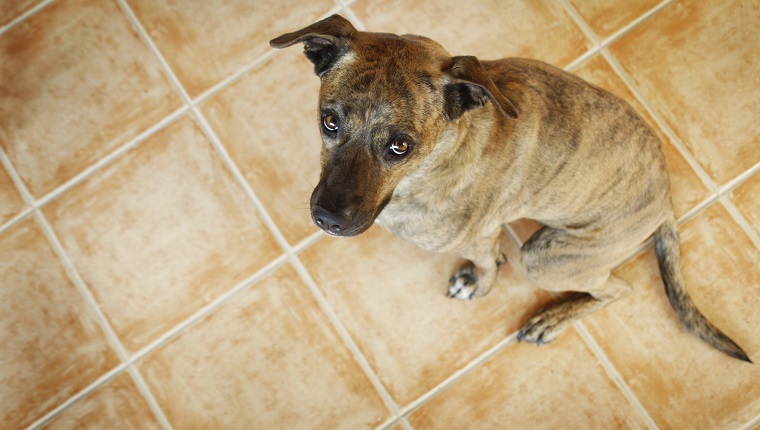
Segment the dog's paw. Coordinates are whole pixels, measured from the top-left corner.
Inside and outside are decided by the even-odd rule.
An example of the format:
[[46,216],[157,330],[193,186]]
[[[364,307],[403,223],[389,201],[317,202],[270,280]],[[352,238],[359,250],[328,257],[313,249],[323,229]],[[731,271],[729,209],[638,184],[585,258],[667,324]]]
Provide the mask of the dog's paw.
[[531,343],[535,343],[539,346],[554,341],[567,327],[567,320],[560,315],[555,314],[550,311],[544,311],[534,317],[518,332],[517,337],[518,342],[525,341]]
[[447,292],[447,297],[465,300],[469,300],[475,297],[478,285],[478,279],[473,266],[469,264],[463,267],[459,270],[450,278],[449,283],[450,285]]

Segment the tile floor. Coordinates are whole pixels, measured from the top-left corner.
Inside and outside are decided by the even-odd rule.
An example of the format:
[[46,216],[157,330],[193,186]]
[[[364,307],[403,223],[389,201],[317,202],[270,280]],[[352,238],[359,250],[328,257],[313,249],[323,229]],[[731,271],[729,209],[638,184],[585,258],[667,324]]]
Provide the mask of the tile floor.
[[[651,250],[644,251],[619,268],[618,275],[635,286],[634,295],[578,323],[555,343],[539,348],[514,343],[514,333],[530,315],[553,299],[505,267],[489,297],[469,303],[447,300],[443,291],[457,257],[425,252],[376,227],[354,239],[331,239],[318,234],[308,215],[308,196],[318,176],[319,138],[313,119],[319,82],[297,48],[273,52],[267,40],[333,13],[341,13],[363,29],[428,35],[456,54],[534,57],[568,69],[629,101],[653,124],[663,141],[681,228],[685,278],[692,296],[704,313],[760,362],[760,91],[760,3],[752,0],[570,0],[478,1],[368,0],[247,0],[164,2],[148,0],[6,0],[0,8],[0,428],[315,429],[698,428],[747,430],[760,427],[760,367],[727,358],[684,332],[668,305]],[[537,226],[529,221],[512,224],[503,246],[512,255]]]

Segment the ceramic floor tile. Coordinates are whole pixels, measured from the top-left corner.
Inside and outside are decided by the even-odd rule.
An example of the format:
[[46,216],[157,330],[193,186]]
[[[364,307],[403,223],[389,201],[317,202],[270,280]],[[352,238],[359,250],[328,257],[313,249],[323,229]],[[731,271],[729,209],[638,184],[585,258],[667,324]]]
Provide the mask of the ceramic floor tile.
[[35,196],[39,197],[54,189],[179,107],[181,103],[154,58],[115,3],[90,0],[56,1],[0,36],[0,101],[0,142],[23,180]]
[[668,167],[671,183],[671,195],[676,215],[680,216],[687,212],[708,197],[709,193],[707,189],[682,155],[662,131],[618,75],[614,71],[603,56],[598,55],[574,71],[580,77],[611,92],[631,104],[634,108],[649,124],[658,135],[663,146],[663,150]]
[[46,207],[44,211],[72,260],[127,349],[134,352],[252,274],[276,257],[281,252],[242,189],[236,182],[198,126],[190,118],[184,117],[147,140],[124,156]]
[[22,211],[26,206],[18,192],[16,187],[4,166],[0,164],[0,226],[4,223],[8,221]]
[[567,65],[592,47],[560,2],[546,0],[534,1],[529,0],[504,2],[497,0],[470,1],[465,5],[456,0],[433,1],[415,0],[383,0],[379,1],[361,0],[350,7],[369,31],[419,34],[437,41],[453,55],[474,55],[485,60],[514,56],[540,59],[558,66]]
[[105,429],[133,429],[158,430],[162,428],[146,401],[129,375],[124,373],[97,390],[78,401],[48,424],[41,428],[47,430],[56,430],[75,429],[79,430],[90,429],[94,430]]
[[[682,328],[666,297],[653,253],[650,251],[617,271],[618,275],[634,286],[632,295],[585,319],[586,325],[641,402],[661,429],[702,428],[738,428],[760,413],[760,370],[758,366],[734,359],[714,349]],[[760,253],[720,204],[714,204],[703,213],[686,223],[681,229],[681,246],[686,286],[695,303],[707,318],[739,344],[756,363],[760,357],[760,314],[756,311],[760,305],[756,287],[760,284]]]
[[597,36],[603,39],[609,36],[641,16],[659,4],[663,0],[569,0],[569,2],[577,11]]
[[0,235],[0,344],[2,348],[0,355],[0,422],[4,428],[24,428],[119,364],[116,354],[111,350],[94,314],[67,275],[58,258],[34,219],[28,219]]
[[[301,258],[328,301],[394,399],[402,406],[433,388],[447,377],[515,331],[549,300],[548,295],[535,289],[506,266],[502,270],[498,282],[486,297],[472,301],[453,300],[445,296],[449,277],[457,270],[459,261],[455,256],[427,252],[397,238],[376,226],[359,237],[344,239],[325,238],[304,252]],[[503,244],[509,257],[515,250],[515,246],[505,240]]]
[[756,173],[755,175],[733,191],[729,196],[730,200],[734,203],[753,228],[756,233],[760,236],[760,174]]
[[279,52],[275,57],[202,105],[201,109],[235,162],[290,244],[294,244],[317,229],[312,223],[309,211],[309,203],[312,190],[319,180],[321,139],[317,111],[319,80],[313,73],[313,67],[298,48]]
[[691,1],[677,1],[609,48],[647,99],[679,137],[711,177],[721,185],[760,161],[760,136],[757,132],[757,119],[760,113],[760,62],[755,61],[760,33],[760,4],[741,0],[717,2]]
[[248,1],[244,0],[227,1],[222,4],[215,2],[158,2],[150,0],[127,0],[135,13],[190,95],[195,97],[221,80],[254,61],[270,49],[268,42],[272,38],[312,23],[336,6],[329,0]]
[[311,293],[290,265],[286,265],[243,292],[210,316],[143,360],[138,367],[174,428],[193,429],[225,428],[298,429],[350,429],[373,428],[389,418],[389,411],[322,311]]
[[42,0],[7,0],[0,3],[0,27],[9,23],[38,4],[42,2]]
[[434,429],[500,429],[509,428],[542,429],[573,428],[580,429],[647,428],[642,418],[618,389],[575,330],[571,328],[553,343],[539,348],[531,344],[510,345],[411,415],[409,422],[415,430]]

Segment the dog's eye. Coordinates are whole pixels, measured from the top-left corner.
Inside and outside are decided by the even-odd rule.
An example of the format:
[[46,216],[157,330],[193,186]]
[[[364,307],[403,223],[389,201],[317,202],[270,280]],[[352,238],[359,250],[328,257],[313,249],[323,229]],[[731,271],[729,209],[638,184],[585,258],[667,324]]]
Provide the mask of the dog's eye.
[[338,130],[339,126],[338,120],[332,115],[325,115],[323,118],[323,126],[327,131],[331,132],[335,132]]
[[407,153],[409,149],[410,146],[408,142],[404,140],[397,140],[392,143],[391,144],[389,148],[395,155],[403,155]]

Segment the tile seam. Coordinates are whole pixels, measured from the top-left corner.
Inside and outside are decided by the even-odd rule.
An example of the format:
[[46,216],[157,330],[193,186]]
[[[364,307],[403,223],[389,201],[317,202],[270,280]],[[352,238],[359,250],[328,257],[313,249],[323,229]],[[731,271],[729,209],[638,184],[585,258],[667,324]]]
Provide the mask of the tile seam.
[[738,429],[742,430],[755,430],[760,427],[760,414],[757,415],[757,416],[751,419],[745,424]]
[[611,45],[616,42],[636,28],[653,17],[675,1],[676,0],[665,0],[660,3],[622,27],[611,35],[601,40],[601,46],[606,47]]
[[741,228],[758,250],[760,250],[760,238],[746,219],[732,202],[724,195],[718,199],[733,219],[736,224]]
[[70,407],[89,395],[93,393],[126,371],[129,366],[125,363],[120,363],[115,367],[102,375],[97,379],[81,390],[68,398],[52,410],[38,419],[27,427],[28,430],[38,429],[43,426],[49,423]]
[[372,368],[367,359],[349,333],[342,322],[329,304],[314,280],[306,268],[297,256],[292,256],[292,263],[300,277],[309,289],[317,302],[323,313],[328,319],[343,341],[343,345],[347,348],[354,358],[354,360],[360,367],[385,405],[391,411],[391,418],[396,417],[401,415],[400,409],[376,373]]
[[[189,101],[192,106],[198,106],[208,99],[212,97],[232,85],[250,72],[261,67],[268,61],[276,56],[279,50],[271,48],[263,54],[248,64],[240,68],[218,81],[218,82],[202,92],[197,96]],[[317,19],[323,19],[341,10],[341,6],[335,6],[326,13]]]
[[517,330],[496,343],[490,348],[472,360],[450,375],[434,387],[401,409],[401,415],[406,418],[447,390],[483,364],[505,349],[516,343]]
[[44,0],[28,10],[24,12],[12,20],[8,23],[0,27],[0,36],[28,19],[55,1],[56,0]]
[[137,368],[133,364],[129,364],[127,371],[140,392],[147,401],[150,408],[162,427],[167,430],[171,430],[173,428],[165,414],[158,403],[155,397],[150,390],[147,384]]
[[589,347],[601,366],[629,403],[645,422],[650,429],[655,430],[659,429],[655,422],[619,372],[609,359],[607,355],[595,339],[586,328],[582,321],[578,320],[572,324],[580,334],[587,346]]

